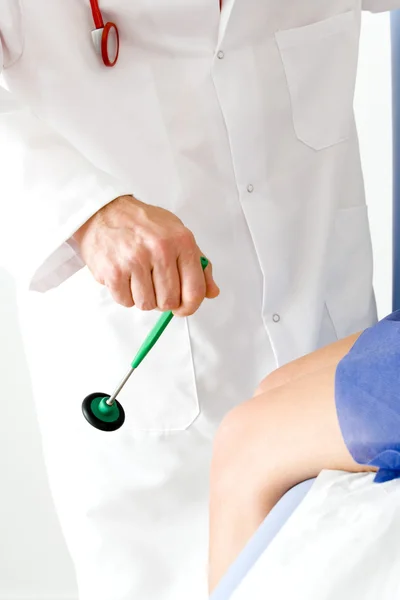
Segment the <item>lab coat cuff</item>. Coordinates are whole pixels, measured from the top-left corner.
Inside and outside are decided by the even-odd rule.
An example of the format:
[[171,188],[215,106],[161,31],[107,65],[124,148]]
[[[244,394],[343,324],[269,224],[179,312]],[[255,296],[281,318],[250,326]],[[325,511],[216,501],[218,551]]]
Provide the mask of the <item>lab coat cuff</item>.
[[104,190],[101,196],[97,196],[95,200],[86,203],[79,212],[74,214],[64,225],[53,232],[45,241],[35,253],[34,264],[27,275],[29,290],[43,293],[57,287],[85,266],[84,262],[80,254],[78,246],[72,237],[78,229],[92,217],[95,213],[118,197],[124,195],[130,195],[126,188],[119,190]]

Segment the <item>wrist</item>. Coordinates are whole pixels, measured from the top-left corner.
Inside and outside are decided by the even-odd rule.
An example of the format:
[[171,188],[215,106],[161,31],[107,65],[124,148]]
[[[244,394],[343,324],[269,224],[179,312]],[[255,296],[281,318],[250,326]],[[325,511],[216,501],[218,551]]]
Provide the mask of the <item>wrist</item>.
[[72,240],[80,246],[83,238],[84,237],[91,222],[95,215],[93,215],[90,219],[83,224],[73,235]]
[[87,232],[92,226],[96,222],[100,219],[103,214],[110,211],[117,206],[123,204],[128,200],[132,201],[133,196],[129,195],[125,195],[116,198],[112,200],[107,204],[100,209],[95,213],[73,234],[72,239],[75,242],[80,245]]

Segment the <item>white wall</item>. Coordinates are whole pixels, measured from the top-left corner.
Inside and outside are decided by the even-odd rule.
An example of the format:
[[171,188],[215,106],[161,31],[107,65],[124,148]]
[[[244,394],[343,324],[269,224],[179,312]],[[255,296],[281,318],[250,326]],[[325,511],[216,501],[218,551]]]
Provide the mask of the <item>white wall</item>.
[[356,95],[356,112],[359,129],[361,150],[374,251],[375,270],[374,279],[379,315],[382,317],[391,312],[392,290],[392,264],[391,260],[392,244],[392,229],[391,225],[392,213],[392,153],[391,126],[390,45],[389,14],[375,15],[365,14],[364,19],[360,53],[359,74]]
[[[45,477],[38,432],[33,407],[28,371],[20,339],[12,278],[0,267],[0,376],[2,397],[0,408],[0,600],[55,600],[75,597],[75,583],[72,569],[57,522]],[[387,15],[373,17],[367,14],[364,23],[357,97],[357,109],[375,256],[375,283],[380,316],[390,312],[391,302],[391,127],[389,107],[390,92],[389,35]],[[0,263],[6,264],[5,246],[8,232],[0,230]],[[11,188],[13,172],[4,171],[1,176]],[[0,165],[5,158],[0,157]]]

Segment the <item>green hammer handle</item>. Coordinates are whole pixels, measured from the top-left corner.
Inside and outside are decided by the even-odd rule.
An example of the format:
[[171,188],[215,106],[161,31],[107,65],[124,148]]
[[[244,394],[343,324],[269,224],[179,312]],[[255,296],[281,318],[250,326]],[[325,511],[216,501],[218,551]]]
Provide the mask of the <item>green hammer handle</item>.
[[[162,314],[153,328],[148,335],[140,348],[131,364],[132,369],[136,369],[154,346],[174,316],[171,310]],[[208,266],[208,261],[205,257],[201,257],[201,263],[203,270]]]

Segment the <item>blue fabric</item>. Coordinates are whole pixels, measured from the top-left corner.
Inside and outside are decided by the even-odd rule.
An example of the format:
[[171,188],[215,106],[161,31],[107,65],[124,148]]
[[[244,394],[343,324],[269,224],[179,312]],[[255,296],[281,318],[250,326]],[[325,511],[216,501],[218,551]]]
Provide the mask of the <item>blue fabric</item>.
[[283,497],[271,511],[261,526],[236,560],[211,596],[209,600],[228,600],[244,577],[262,554],[297,507],[306,495],[315,480],[311,479],[297,485],[287,492]]
[[335,398],[338,417],[345,444],[355,461],[360,464],[374,466],[380,468],[374,481],[381,482],[400,477],[400,309],[362,333],[350,351],[338,364],[335,380]]

